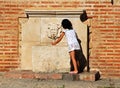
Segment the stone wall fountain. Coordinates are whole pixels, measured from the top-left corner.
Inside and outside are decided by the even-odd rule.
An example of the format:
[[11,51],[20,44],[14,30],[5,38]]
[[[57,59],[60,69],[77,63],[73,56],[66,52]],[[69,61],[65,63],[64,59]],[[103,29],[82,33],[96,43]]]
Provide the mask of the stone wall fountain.
[[73,27],[76,31],[80,40],[81,40],[82,49],[85,56],[87,59],[87,25],[83,24],[80,20],[80,16],[83,12],[82,10],[80,11],[69,11],[61,10],[56,11],[38,10],[26,10],[25,13],[27,14],[27,18],[19,18],[19,29],[20,35],[19,47],[21,63],[21,70],[31,70],[35,72],[43,72],[47,73],[56,72],[69,72],[70,68],[70,62],[67,44],[65,38],[58,44],[56,46],[52,46],[51,43],[53,41],[57,38],[58,38],[62,30],[61,23],[62,19],[68,19],[72,22],[73,26]]

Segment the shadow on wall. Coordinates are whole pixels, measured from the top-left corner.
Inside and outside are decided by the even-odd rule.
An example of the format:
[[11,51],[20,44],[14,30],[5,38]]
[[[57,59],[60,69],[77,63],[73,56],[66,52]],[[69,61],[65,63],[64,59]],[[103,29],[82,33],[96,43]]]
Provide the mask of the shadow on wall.
[[[89,27],[87,23],[87,56],[86,59],[87,57],[86,61],[87,71],[88,73],[90,71],[89,62],[89,57],[90,53],[89,55],[89,48],[90,50],[89,45],[89,40],[90,42],[89,36],[92,32],[89,31],[89,29],[91,25],[89,25]],[[81,22],[84,22],[88,20],[88,17],[86,11],[84,9],[83,14],[80,15],[80,18]]]

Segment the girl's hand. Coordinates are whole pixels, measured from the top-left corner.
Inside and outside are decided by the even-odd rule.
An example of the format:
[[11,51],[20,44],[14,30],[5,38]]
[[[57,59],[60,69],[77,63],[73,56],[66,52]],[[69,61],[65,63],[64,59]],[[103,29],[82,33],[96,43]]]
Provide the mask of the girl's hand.
[[56,45],[56,43],[54,42],[50,43],[53,45]]
[[53,42],[50,44],[55,45],[60,42],[65,34],[66,33],[62,32],[59,38],[58,38]]

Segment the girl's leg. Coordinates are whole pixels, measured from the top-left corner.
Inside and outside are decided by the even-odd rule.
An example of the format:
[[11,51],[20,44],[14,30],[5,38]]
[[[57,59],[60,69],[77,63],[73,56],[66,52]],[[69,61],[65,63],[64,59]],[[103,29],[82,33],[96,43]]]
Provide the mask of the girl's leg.
[[73,63],[74,69],[75,70],[71,72],[73,73],[78,73],[76,60],[75,57],[75,51],[71,51],[70,53],[70,57]]

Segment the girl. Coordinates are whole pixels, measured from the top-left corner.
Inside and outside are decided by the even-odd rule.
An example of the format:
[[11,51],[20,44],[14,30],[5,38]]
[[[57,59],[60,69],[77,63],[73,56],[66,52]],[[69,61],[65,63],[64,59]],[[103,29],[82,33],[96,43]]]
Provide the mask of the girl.
[[63,19],[61,25],[62,23],[62,26],[64,29],[59,38],[57,39],[53,42],[52,41],[52,45],[55,45],[61,41],[64,35],[66,36],[67,41],[69,50],[69,54],[73,64],[74,70],[69,73],[73,74],[77,74],[78,73],[77,64],[75,56],[75,50],[80,50],[80,46],[77,40],[77,36],[74,29],[73,30],[72,23],[67,19]]

